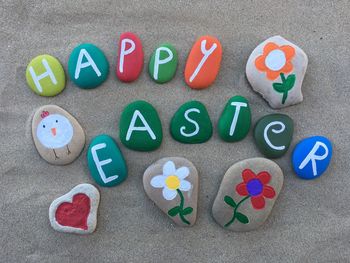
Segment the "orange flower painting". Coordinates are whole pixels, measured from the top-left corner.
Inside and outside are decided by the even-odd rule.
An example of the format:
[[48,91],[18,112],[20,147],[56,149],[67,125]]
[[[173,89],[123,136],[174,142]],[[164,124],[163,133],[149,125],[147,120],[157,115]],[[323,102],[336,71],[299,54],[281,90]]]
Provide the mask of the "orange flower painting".
[[258,70],[266,73],[266,79],[273,81],[280,77],[283,83],[273,83],[273,87],[275,91],[283,94],[282,99],[282,104],[284,104],[288,97],[288,93],[293,87],[296,79],[295,74],[291,74],[287,77],[284,75],[293,71],[293,67],[292,60],[295,55],[295,48],[289,45],[284,45],[280,46],[272,42],[268,42],[263,49],[263,54],[257,57],[255,61],[255,65]]

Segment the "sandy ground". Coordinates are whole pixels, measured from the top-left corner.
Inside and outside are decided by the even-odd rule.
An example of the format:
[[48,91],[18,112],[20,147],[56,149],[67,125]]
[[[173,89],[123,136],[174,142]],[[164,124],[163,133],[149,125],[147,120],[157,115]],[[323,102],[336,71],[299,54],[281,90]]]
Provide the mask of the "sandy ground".
[[[349,48],[350,34],[350,1],[229,1],[166,1],[25,1],[1,0],[0,5],[0,55],[0,157],[0,262],[7,262],[350,262],[349,155],[350,84],[349,80],[350,56]],[[250,100],[254,122],[262,116],[275,112],[286,113],[295,120],[295,132],[291,148],[302,138],[312,135],[328,136],[334,144],[334,156],[327,173],[314,181],[303,181],[293,174],[290,161],[291,151],[276,161],[284,171],[285,177],[284,187],[271,215],[263,227],[248,233],[227,232],[214,222],[210,210],[222,178],[229,166],[240,160],[261,155],[253,143],[252,130],[244,141],[232,144],[223,142],[219,139],[216,128],[210,141],[200,145],[183,145],[171,139],[168,127],[170,119],[180,105],[191,99],[200,100],[206,105],[215,127],[225,102],[233,95],[243,95]],[[93,183],[87,168],[86,151],[71,165],[60,167],[47,164],[37,153],[32,140],[30,128],[32,114],[37,107],[47,104],[57,104],[72,113],[86,130],[87,144],[96,134],[107,133],[119,142],[118,125],[122,108],[135,99],[145,99],[156,107],[163,123],[164,139],[160,150],[148,153],[135,152],[120,146],[129,166],[129,177],[122,185],[110,189],[100,188],[101,202],[96,233],[88,236],[81,236],[58,233],[51,228],[48,217],[48,208],[53,199],[67,192],[76,185],[83,182]],[[251,51],[263,40],[278,33],[301,47],[309,55],[309,65],[303,86],[304,102],[282,110],[272,110],[262,98],[251,90],[245,76],[245,65]],[[199,212],[196,225],[191,228],[178,228],[146,197],[142,183],[143,172],[153,162],[164,156],[184,156],[195,164],[200,174]],[[47,53],[59,58],[66,71],[69,54],[81,42],[92,42],[104,51],[110,63],[111,73],[104,86],[88,91],[77,88],[69,80],[65,91],[52,99],[35,95],[26,85],[25,76],[26,65],[36,55]],[[139,34],[144,47],[146,65],[154,48],[162,42],[171,42],[179,52],[179,66],[175,79],[168,84],[158,85],[152,82],[145,67],[141,76],[134,84],[122,84],[114,75],[118,35],[127,30]],[[184,84],[183,71],[187,55],[196,38],[204,34],[212,34],[222,41],[224,55],[220,72],[214,86],[204,91],[192,91]]]

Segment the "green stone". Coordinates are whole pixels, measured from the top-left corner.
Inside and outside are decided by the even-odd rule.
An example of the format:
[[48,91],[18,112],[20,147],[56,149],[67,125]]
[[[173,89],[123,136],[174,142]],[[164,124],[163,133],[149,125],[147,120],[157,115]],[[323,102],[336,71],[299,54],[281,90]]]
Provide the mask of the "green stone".
[[149,103],[145,101],[139,101],[133,102],[126,106],[122,113],[120,121],[120,138],[122,143],[128,148],[139,151],[151,151],[157,149],[161,144],[163,135],[162,132],[162,126],[157,112],[155,108]]
[[69,58],[68,65],[68,70],[70,78],[78,87],[85,89],[90,89],[98,87],[100,85],[107,79],[109,71],[109,64],[103,52],[99,48],[92,44],[88,43],[84,43],[74,48]]
[[239,141],[245,138],[250,130],[251,122],[251,113],[248,101],[247,99],[241,96],[234,96],[228,101],[222,113],[218,123],[218,131],[219,135],[224,141],[229,142],[234,142]]
[[178,61],[178,55],[176,49],[170,44],[165,43],[156,48],[151,57],[149,64],[149,73],[151,78],[156,82],[162,84],[170,81],[175,75],[177,67]]
[[174,139],[180,142],[189,144],[202,143],[207,141],[211,138],[213,131],[212,124],[209,115],[205,106],[201,102],[197,101],[189,101],[181,106],[174,115],[171,121],[170,128],[171,134]]
[[271,114],[263,117],[257,122],[254,131],[254,136],[256,144],[258,148],[266,157],[271,158],[277,158],[283,156],[287,152],[293,137],[293,120],[289,116],[282,114]]
[[62,92],[66,85],[66,81],[65,74],[64,70],[61,64],[54,56],[46,55],[40,55],[31,60],[27,67],[26,72],[26,79],[29,86],[35,93],[41,96],[54,96]]
[[95,137],[91,142],[88,150],[87,157],[88,165],[91,175],[98,185],[108,187],[115,186],[119,184],[124,181],[127,177],[127,167],[123,156],[118,146],[112,137],[103,134]]

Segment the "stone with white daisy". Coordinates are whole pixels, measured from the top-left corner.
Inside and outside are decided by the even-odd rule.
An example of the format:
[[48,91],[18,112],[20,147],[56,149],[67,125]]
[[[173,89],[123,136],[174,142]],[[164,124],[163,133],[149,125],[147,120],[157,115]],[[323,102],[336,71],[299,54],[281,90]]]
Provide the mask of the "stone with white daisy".
[[193,164],[185,158],[177,157],[169,157],[160,160],[148,167],[144,174],[143,179],[144,188],[146,193],[153,202],[178,225],[183,226],[191,226],[195,223],[197,211],[198,189],[198,174],[197,170]]

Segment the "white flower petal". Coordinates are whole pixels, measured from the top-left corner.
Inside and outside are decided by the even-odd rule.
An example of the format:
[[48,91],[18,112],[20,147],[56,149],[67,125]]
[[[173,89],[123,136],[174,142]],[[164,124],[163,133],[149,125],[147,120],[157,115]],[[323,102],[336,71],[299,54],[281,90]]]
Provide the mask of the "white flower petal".
[[157,188],[161,188],[165,187],[165,183],[166,177],[162,175],[158,175],[152,178],[150,183],[153,187]]
[[172,175],[175,174],[176,170],[175,165],[172,161],[169,161],[165,163],[163,167],[163,175],[166,176]]
[[182,191],[189,191],[191,188],[191,184],[190,182],[185,180],[181,180],[180,183],[180,187],[178,188]]
[[186,178],[189,174],[190,172],[188,167],[180,167],[180,168],[176,170],[175,174],[180,180]]
[[163,195],[163,197],[167,200],[172,200],[177,196],[177,192],[176,190],[172,190],[166,187],[164,187],[162,191]]

